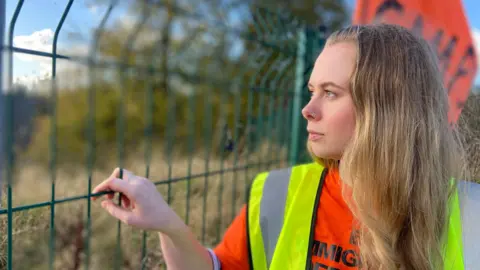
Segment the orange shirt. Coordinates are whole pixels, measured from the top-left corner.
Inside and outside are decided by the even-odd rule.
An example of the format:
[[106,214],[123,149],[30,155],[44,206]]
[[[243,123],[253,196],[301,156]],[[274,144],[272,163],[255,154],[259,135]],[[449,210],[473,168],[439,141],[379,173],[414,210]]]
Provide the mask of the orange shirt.
[[[358,269],[357,248],[355,244],[355,234],[352,230],[352,223],[353,217],[351,212],[342,197],[339,175],[337,170],[329,170],[326,176],[320,200],[315,228],[312,256],[312,270],[323,269],[333,270],[338,269]],[[222,241],[214,250],[214,251],[221,263],[223,270],[244,269],[249,269],[249,264],[247,243],[246,208],[244,205],[239,214],[227,230]]]

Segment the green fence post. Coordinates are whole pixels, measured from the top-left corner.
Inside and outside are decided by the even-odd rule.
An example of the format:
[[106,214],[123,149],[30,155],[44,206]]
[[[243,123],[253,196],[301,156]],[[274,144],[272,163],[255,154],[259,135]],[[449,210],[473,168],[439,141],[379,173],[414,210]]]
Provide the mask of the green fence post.
[[8,74],[6,87],[8,91],[5,95],[5,138],[5,156],[6,160],[5,167],[5,174],[7,181],[7,269],[9,270],[13,269],[13,205],[12,182],[14,171],[15,154],[14,149],[14,124],[13,92],[13,36],[16,23],[21,9],[25,1],[21,0],[18,2],[10,22],[8,36],[8,45],[9,51],[7,60]]
[[[4,97],[5,93],[3,85],[3,76],[4,72],[3,67],[4,41],[4,37],[6,14],[6,1],[2,1],[0,4],[0,39],[1,43],[0,60],[0,115],[0,124],[1,130],[5,130],[4,125],[4,110],[5,106],[4,101]],[[3,132],[0,131],[0,209],[2,206],[3,182],[2,183],[3,177],[4,152]]]
[[292,124],[291,129],[291,137],[289,153],[289,158],[288,162],[290,167],[296,164],[298,159],[300,135],[301,121],[301,113],[302,93],[304,82],[304,72],[306,64],[305,62],[305,58],[307,47],[306,27],[301,27],[298,32],[297,50],[296,63],[296,73],[294,90],[293,99]]
[[291,137],[289,153],[289,166],[306,162],[310,159],[306,146],[307,135],[306,126],[306,121],[303,120],[301,113],[302,108],[308,103],[308,98],[309,94],[306,90],[306,86],[308,82],[310,74],[318,54],[323,47],[325,42],[325,31],[322,29],[316,30],[310,27],[306,26],[301,28],[298,33],[296,69],[292,111],[292,120]]

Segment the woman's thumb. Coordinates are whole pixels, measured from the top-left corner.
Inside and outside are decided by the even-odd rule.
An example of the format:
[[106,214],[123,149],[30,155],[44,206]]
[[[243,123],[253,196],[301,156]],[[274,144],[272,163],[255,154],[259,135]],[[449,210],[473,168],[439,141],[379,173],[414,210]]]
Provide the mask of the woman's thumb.
[[133,225],[135,216],[132,212],[121,207],[116,204],[111,200],[106,200],[101,202],[101,206],[111,215],[116,218],[122,221],[128,225]]

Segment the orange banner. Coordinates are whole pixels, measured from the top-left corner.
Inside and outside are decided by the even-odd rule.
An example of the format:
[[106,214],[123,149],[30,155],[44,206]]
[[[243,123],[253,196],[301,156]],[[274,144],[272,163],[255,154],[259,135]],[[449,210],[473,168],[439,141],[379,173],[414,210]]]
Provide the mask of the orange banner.
[[377,22],[382,22],[402,25],[420,34],[433,45],[439,58],[441,71],[443,75],[445,85],[448,91],[450,104],[449,119],[451,123],[457,121],[471,90],[477,70],[476,54],[469,26],[464,13],[461,0],[440,1],[436,0],[357,0],[352,24],[365,24]]

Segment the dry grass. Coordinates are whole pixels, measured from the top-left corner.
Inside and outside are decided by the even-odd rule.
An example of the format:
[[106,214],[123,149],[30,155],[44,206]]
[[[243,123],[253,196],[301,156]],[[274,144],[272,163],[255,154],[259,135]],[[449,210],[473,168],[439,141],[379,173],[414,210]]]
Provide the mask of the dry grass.
[[[244,199],[245,186],[258,172],[285,165],[279,162],[270,166],[265,165],[252,167],[248,169],[215,174],[208,177],[208,188],[205,194],[204,176],[191,179],[189,223],[194,231],[202,241],[202,224],[204,195],[207,199],[207,209],[205,213],[205,232],[204,245],[209,246],[215,245],[241,206]],[[13,214],[13,263],[15,269],[47,269],[49,260],[50,206],[32,210],[17,212]],[[86,251],[86,233],[87,201],[83,199],[55,205],[55,269],[79,269],[84,267]],[[111,217],[96,202],[91,204],[90,269],[108,269],[113,267],[117,240],[117,222]],[[51,183],[48,171],[42,167],[25,165],[18,171],[13,189],[14,207],[51,200]],[[58,199],[88,194],[88,178],[85,170],[80,168],[67,170],[58,168],[55,196]],[[138,269],[142,259],[141,253],[143,236],[141,231],[122,225],[121,232],[122,264],[124,269]],[[285,160],[285,151],[270,151],[268,145],[264,145],[247,159],[247,154],[242,155],[239,161],[235,164],[230,156],[224,163],[225,169],[278,159]],[[179,181],[171,184],[171,206],[185,219],[187,198],[187,181]],[[147,269],[160,269],[162,260],[157,234],[147,233],[147,254],[146,259]],[[152,159],[150,177],[155,181],[168,179],[168,164],[161,155],[162,151],[158,149]],[[177,155],[173,160],[171,178],[187,177],[188,159]],[[0,220],[0,263],[6,259],[6,230],[7,222],[6,215],[1,215]],[[132,158],[125,163],[125,167],[141,176],[146,172],[142,154],[138,154],[139,159]],[[192,160],[192,175],[201,174],[205,171],[204,153],[197,153]],[[93,187],[110,174],[112,170],[94,170],[93,175]],[[219,171],[221,167],[221,160],[211,160],[208,171]],[[166,199],[168,195],[168,185],[162,184],[157,187]],[[111,169],[116,166],[112,164]]]

